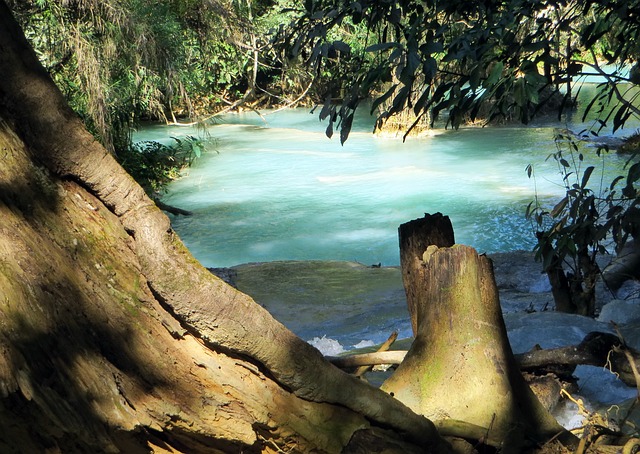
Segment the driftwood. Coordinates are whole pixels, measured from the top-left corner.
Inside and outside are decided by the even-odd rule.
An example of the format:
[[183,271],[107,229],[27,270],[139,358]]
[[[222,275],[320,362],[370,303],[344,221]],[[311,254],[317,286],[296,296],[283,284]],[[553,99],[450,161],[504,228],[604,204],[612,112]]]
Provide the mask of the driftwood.
[[[552,372],[561,376],[571,373],[576,365],[589,365],[608,368],[614,373],[626,384],[630,386],[637,386],[634,371],[628,358],[630,354],[636,367],[640,368],[640,352],[628,347],[624,347],[619,338],[611,333],[593,332],[588,334],[580,344],[552,349],[534,349],[528,352],[514,355],[517,363],[522,371],[539,371]],[[407,350],[394,350],[359,354],[339,357],[328,357],[329,361],[338,367],[345,369],[356,367],[382,365],[400,365],[407,354]]]
[[386,351],[366,353],[338,357],[334,356],[327,357],[328,360],[336,366],[342,369],[348,369],[356,367],[360,367],[382,365],[399,365],[404,359],[407,353],[407,350],[394,350],[392,351]]
[[[378,349],[377,353],[380,353],[388,351],[395,341],[397,339],[398,333],[394,331],[384,343]],[[371,367],[371,365],[364,364],[366,365],[360,365],[353,375],[360,377],[364,375]]]
[[[618,337],[610,333],[592,332],[587,335],[579,345],[543,350],[534,350],[515,356],[522,370],[544,369],[553,371],[559,367],[564,369],[568,366],[589,365],[609,368],[613,372],[626,384],[630,386],[637,386],[633,367],[640,363],[640,353],[622,343]],[[633,363],[629,362],[630,357]]]

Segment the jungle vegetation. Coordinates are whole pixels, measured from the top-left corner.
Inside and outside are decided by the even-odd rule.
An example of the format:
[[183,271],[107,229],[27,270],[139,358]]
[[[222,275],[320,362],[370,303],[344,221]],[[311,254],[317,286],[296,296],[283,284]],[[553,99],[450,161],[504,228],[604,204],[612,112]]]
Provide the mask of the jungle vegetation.
[[[452,128],[479,119],[513,118],[526,122],[548,101],[562,94],[558,108],[572,105],[568,83],[584,66],[602,74],[602,62],[632,66],[628,79],[634,84],[639,2],[601,1],[414,2],[306,0],[304,4],[194,1],[94,0],[0,1],[0,211],[2,218],[0,245],[0,449],[9,452],[350,452],[471,452],[475,449],[505,452],[581,452],[596,447],[598,435],[585,432],[582,440],[560,427],[525,384],[508,344],[490,261],[466,246],[453,246],[453,233],[446,216],[424,217],[426,230],[405,224],[404,271],[412,289],[410,311],[416,339],[395,380],[377,389],[333,367],[318,351],[289,331],[253,300],[217,278],[194,259],[171,228],[170,221],[115,159],[132,126],[147,117],[178,123],[228,108],[257,108],[256,102],[297,102],[304,95],[323,104],[319,115],[329,120],[328,136],[335,130],[347,141],[353,113],[363,99],[370,98],[383,121],[411,108],[416,121],[442,119]],[[532,213],[560,223],[550,230],[551,260],[563,260],[562,251],[581,259],[581,241],[568,226],[588,226],[600,218],[587,167],[567,188],[569,196],[552,210]],[[614,203],[622,203],[603,214],[612,220],[604,231],[633,238],[638,167],[631,162],[628,175],[608,186]],[[634,100],[621,93],[623,74],[611,73],[590,108],[603,108],[600,126],[618,128],[635,113]],[[615,432],[615,444],[636,452],[639,442],[629,432]],[[600,238],[601,232],[587,229],[584,238]],[[264,30],[277,30],[272,47]],[[480,301],[481,312],[468,307],[469,301]],[[476,372],[484,375],[480,383],[468,378]],[[457,291],[442,292],[441,281]],[[568,161],[565,154],[556,156],[561,166]]]

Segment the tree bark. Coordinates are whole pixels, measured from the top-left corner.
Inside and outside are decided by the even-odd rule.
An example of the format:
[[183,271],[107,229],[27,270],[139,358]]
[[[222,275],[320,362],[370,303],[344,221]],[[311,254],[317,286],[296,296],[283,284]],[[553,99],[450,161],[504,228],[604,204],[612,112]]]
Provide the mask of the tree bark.
[[613,291],[617,291],[627,280],[640,278],[640,241],[636,240],[632,240],[627,243],[611,262],[603,271],[603,278],[608,287]]
[[383,385],[382,389],[392,394],[415,411],[433,420],[443,433],[451,432],[460,435],[456,421],[463,421],[462,427],[476,427],[485,434],[485,441],[508,452],[519,452],[529,445],[542,443],[559,434],[571,439],[539,402],[525,383],[512,354],[502,316],[491,261],[485,256],[480,256],[469,246],[451,245],[453,237],[451,225],[448,218],[438,214],[409,222],[400,227],[401,263],[408,303],[415,334],[415,339],[406,357],[397,370]]
[[414,413],[399,401],[332,366],[315,349],[291,333],[251,299],[213,276],[190,255],[170,226],[169,221],[105,149],[84,129],[38,61],[4,2],[0,1],[0,250],[0,450],[4,452],[38,452],[46,449],[91,452],[147,452],[152,445],[189,453],[288,450],[330,452],[356,448],[371,438],[362,434],[382,434],[395,445],[409,442],[423,450],[443,450],[447,446],[430,421]]
[[558,259],[554,259],[554,263],[546,271],[551,287],[556,309],[558,312],[569,313],[576,313],[576,308],[573,301],[568,278]]
[[403,283],[407,297],[407,301],[414,337],[418,331],[418,318],[422,316],[424,309],[421,302],[427,298],[425,293],[427,289],[423,286],[417,284],[421,279],[423,253],[431,246],[439,247],[450,247],[455,244],[454,233],[449,217],[438,213],[432,215],[425,213],[425,217],[403,224],[399,228],[400,258]]
[[586,251],[579,251],[577,267],[575,274],[565,271],[559,258],[554,257],[550,265],[546,271],[552,289],[556,310],[560,312],[571,313],[593,317],[595,312],[595,292],[596,278],[601,274],[598,265],[591,259]]

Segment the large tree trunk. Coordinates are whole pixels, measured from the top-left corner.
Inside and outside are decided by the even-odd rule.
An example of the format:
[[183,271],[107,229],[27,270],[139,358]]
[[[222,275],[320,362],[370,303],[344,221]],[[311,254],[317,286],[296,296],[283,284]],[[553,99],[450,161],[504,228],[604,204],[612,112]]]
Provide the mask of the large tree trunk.
[[454,434],[463,426],[465,431],[474,426],[488,443],[509,452],[517,452],[548,440],[564,431],[541,405],[525,382],[514,359],[507,337],[490,259],[478,255],[471,246],[453,245],[453,230],[447,217],[436,213],[400,226],[401,264],[415,339],[403,362],[382,387],[415,411],[432,419],[445,433]]
[[317,350],[295,336],[249,298],[212,275],[189,254],[169,225],[169,221],[104,148],[97,143],[71,111],[30,48],[4,1],[0,3],[0,452],[39,452],[48,449],[66,452],[145,452],[152,445],[184,452],[297,451],[335,452],[370,445],[386,438],[398,452],[414,449],[443,450],[446,446],[432,423],[395,399],[330,365]]

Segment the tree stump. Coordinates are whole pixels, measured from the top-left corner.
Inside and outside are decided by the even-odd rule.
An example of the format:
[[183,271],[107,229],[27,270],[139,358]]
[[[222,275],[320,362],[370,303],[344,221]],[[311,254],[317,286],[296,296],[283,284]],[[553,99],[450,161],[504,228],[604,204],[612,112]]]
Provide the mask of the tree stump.
[[518,452],[527,445],[546,441],[563,430],[535,397],[520,374],[507,338],[491,261],[468,246],[453,245],[453,232],[449,218],[438,213],[400,226],[401,267],[415,339],[404,361],[382,387],[416,412],[434,421],[444,434],[469,438],[481,438],[487,443],[507,451]]

